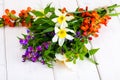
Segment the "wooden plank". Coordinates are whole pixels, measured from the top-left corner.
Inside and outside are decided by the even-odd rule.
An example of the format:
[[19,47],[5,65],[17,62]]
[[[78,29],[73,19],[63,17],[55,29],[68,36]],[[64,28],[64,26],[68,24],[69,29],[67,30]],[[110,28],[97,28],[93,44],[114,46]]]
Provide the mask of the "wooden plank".
[[[4,46],[4,28],[0,28],[0,56],[1,54],[0,59],[0,64],[5,64],[5,60],[4,62],[5,57]],[[1,2],[0,9],[0,16],[2,16],[3,12],[3,4]]]
[[96,55],[97,60],[99,63],[99,69],[102,79],[103,80],[119,80],[120,78],[119,73],[120,75],[120,62],[119,64],[120,59],[119,56],[120,56],[119,52],[120,38],[119,33],[120,35],[119,28],[120,30],[119,24],[120,26],[120,22],[117,17],[112,17],[112,18],[108,25],[107,29],[102,29],[102,34],[99,35],[101,35],[100,38],[99,38],[95,41],[94,42],[95,46],[99,46],[100,48],[99,52]]
[[[63,65],[62,65],[58,63],[55,64],[54,68],[55,80],[60,80],[62,77],[62,80],[67,80],[65,79],[70,80],[90,80],[88,79],[95,80],[99,80],[98,74],[96,69],[95,65],[87,61],[78,61],[76,65],[73,65],[71,69],[68,68]],[[77,7],[77,2],[74,0],[68,1],[70,0],[59,0],[59,3],[61,8],[66,7],[67,10],[70,11],[75,11],[75,10],[78,6]]]
[[[7,62],[8,76],[8,80],[41,80],[39,79],[48,80],[54,80],[53,75],[52,69],[51,69],[46,66],[45,66],[38,62],[39,63],[35,63],[29,62],[30,61],[24,63],[23,64],[22,59],[21,57],[24,52],[24,50],[22,50],[18,40],[17,37],[17,36],[21,36],[21,33],[26,33],[26,29],[25,28],[21,28],[15,27],[17,28],[11,28],[7,27],[5,28],[6,40],[6,50]],[[39,1],[39,0],[34,1],[24,0],[17,1],[13,0],[5,0],[5,8],[8,8],[17,10],[24,9],[28,6],[35,8],[40,7],[41,5]],[[12,4],[15,3],[14,5]]]
[[[0,80],[6,80],[6,68],[5,55],[5,50],[4,47],[5,49],[4,42],[4,28],[0,28]],[[2,16],[3,12],[3,0],[1,0],[0,3],[0,16]]]
[[5,65],[0,65],[0,80],[6,80],[6,69]]

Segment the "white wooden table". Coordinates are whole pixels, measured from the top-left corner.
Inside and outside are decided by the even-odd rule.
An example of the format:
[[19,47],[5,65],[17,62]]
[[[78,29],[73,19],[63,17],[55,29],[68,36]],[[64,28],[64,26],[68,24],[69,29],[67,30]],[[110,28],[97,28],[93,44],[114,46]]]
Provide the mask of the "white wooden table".
[[[79,61],[75,66],[76,68],[72,70],[69,69],[64,66],[57,63],[53,68],[49,68],[46,66],[39,63],[33,63],[28,61],[28,62],[23,63],[22,60],[21,56],[24,51],[22,50],[18,40],[17,37],[17,36],[21,36],[21,33],[25,33],[26,28],[11,28],[7,27],[3,28],[0,28],[0,80],[120,80],[120,16],[116,16],[118,17],[112,17],[112,18],[109,22],[108,27],[100,29],[100,37],[93,40],[94,47],[99,47],[100,49],[95,56],[96,59],[99,64],[100,65],[96,66],[88,61]],[[93,9],[98,7],[110,5],[115,3],[120,4],[120,0],[0,0],[0,14],[1,16],[4,12],[2,11],[7,8],[12,9],[14,9],[18,11],[22,9],[26,8],[29,6],[35,9],[40,9],[44,8],[47,4],[52,2],[52,6],[54,6],[58,8],[61,8],[66,7],[68,11],[74,11],[78,6],[81,7],[89,6],[89,9]],[[120,12],[120,8],[115,10]]]

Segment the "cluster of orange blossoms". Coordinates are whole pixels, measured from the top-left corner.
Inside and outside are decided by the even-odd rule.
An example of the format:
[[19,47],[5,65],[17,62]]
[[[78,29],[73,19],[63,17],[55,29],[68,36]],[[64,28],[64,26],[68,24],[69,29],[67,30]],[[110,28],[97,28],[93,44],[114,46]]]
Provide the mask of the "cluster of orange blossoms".
[[[83,8],[79,8],[78,11],[81,12],[81,15],[80,15],[83,19],[83,21],[81,25],[80,24],[80,28],[83,32],[83,35],[86,36],[93,35],[94,37],[98,37],[98,33],[100,28],[101,28],[101,24],[104,24],[106,26],[107,23],[110,18],[111,17],[107,15],[101,16],[96,12],[98,11],[88,11],[88,7],[87,6],[85,11]],[[21,10],[19,14],[19,16],[14,15],[16,14],[16,11],[15,10],[11,10],[11,11],[8,9],[5,10],[5,15],[2,16],[2,18],[4,22],[4,23],[2,24],[7,25],[11,27],[13,27],[17,25],[21,24],[22,26],[31,27],[32,21],[34,20],[33,16],[32,16],[28,13],[32,11],[33,10],[29,7],[25,10]],[[66,12],[66,8],[64,8],[60,11],[63,13]],[[72,15],[71,13],[70,15]]]
[[11,10],[11,11],[8,9],[5,10],[6,15],[3,15],[2,17],[4,21],[4,24],[10,26],[10,27],[14,27],[15,25],[14,26],[15,20],[18,18],[15,16],[16,12],[15,10]]
[[11,27],[13,27],[17,25],[17,22],[19,25],[19,23],[23,26],[30,27],[31,26],[31,22],[27,23],[29,22],[26,22],[26,20],[28,17],[29,16],[32,20],[32,18],[29,14],[29,13],[31,10],[30,6],[29,8],[28,6],[27,10],[21,10],[19,14],[19,17],[15,15],[16,13],[16,11],[15,10],[11,10],[11,11],[8,9],[5,10],[5,15],[2,16],[2,18],[4,22],[4,23],[2,24],[7,25]]
[[[100,27],[101,29],[101,24],[105,25],[106,26],[109,19],[111,19],[111,17],[109,15],[101,16],[96,12],[98,11],[90,11],[92,12],[88,11],[87,11],[87,7],[86,10],[86,11],[82,12],[81,16],[84,18],[82,24],[81,23],[80,28],[83,32],[84,37],[85,36],[92,35],[95,37],[98,37],[98,35],[97,32],[98,34]],[[84,10],[80,8],[79,11],[83,11]]]
[[26,19],[29,18],[29,20],[32,20],[32,16],[29,15],[29,13],[32,9],[29,7],[28,6],[27,10],[21,10],[21,13],[20,11],[19,16],[21,20],[20,23],[21,21],[22,26],[30,27],[31,25],[31,21],[27,22]]

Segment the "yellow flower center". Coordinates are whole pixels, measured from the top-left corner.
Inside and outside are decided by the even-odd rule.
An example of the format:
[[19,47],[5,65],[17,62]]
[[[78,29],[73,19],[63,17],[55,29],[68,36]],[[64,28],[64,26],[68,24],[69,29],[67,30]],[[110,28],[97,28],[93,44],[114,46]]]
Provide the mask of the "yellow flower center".
[[58,22],[58,23],[62,24],[62,21],[63,23],[66,19],[67,18],[63,15],[62,15],[60,16],[59,16],[57,20]]
[[66,31],[67,30],[61,29],[60,30],[58,33],[59,38],[65,38],[67,34]]

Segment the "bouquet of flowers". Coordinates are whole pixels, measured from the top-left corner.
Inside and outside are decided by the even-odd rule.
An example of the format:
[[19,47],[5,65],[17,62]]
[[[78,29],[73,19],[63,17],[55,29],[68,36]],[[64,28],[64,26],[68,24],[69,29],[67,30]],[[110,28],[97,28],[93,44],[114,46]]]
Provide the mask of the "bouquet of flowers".
[[[27,60],[29,60],[33,62],[39,61],[40,62],[43,64],[47,64],[49,68],[53,66],[53,62],[59,61],[64,63],[71,62],[76,63],[76,60],[82,60],[87,59],[96,64],[98,63],[91,57],[100,49],[98,48],[92,48],[92,46],[91,41],[93,37],[98,37],[99,30],[102,26],[103,25],[107,25],[109,19],[111,19],[110,15],[111,16],[116,16],[120,13],[112,13],[116,7],[119,7],[119,5],[115,4],[114,5],[106,7],[94,9],[95,10],[88,10],[88,7],[84,8],[86,9],[81,8],[77,8],[75,12],[70,12],[66,10],[66,8],[61,9],[57,9],[48,5],[42,10],[34,10],[29,7],[28,6],[27,10],[21,10],[21,13],[20,11],[19,16],[16,16],[15,11],[16,10],[11,10],[11,11],[7,9],[5,11],[6,14],[1,17],[3,18],[0,18],[0,26],[4,26],[7,25],[12,27],[20,25],[25,26],[29,29],[27,29],[27,34],[22,34],[23,36],[23,38],[19,38],[19,41],[22,46],[23,49],[25,49],[25,53],[22,55],[23,61],[24,62]],[[90,49],[86,47],[86,44],[90,44],[91,46],[91,48]]]

